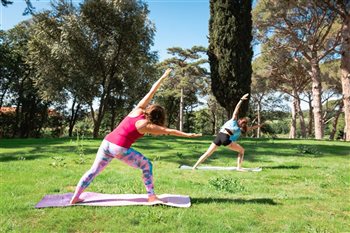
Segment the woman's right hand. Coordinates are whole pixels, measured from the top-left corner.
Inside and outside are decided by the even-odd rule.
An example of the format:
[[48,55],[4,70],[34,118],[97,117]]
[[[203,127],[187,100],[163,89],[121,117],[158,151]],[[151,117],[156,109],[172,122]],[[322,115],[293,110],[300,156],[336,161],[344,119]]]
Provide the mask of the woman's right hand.
[[171,68],[167,68],[167,69],[162,76],[162,78],[164,78],[168,77],[170,73],[172,70]]

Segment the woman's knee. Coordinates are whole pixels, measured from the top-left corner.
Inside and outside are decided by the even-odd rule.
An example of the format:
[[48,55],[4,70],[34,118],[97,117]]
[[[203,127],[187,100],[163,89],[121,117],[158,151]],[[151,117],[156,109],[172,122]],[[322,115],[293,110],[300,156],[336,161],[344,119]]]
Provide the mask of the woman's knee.
[[242,146],[239,150],[240,155],[241,154],[244,155],[245,151],[245,150]]
[[152,170],[153,166],[151,162],[148,158],[144,157],[142,160],[141,165],[141,169],[146,170]]
[[141,169],[145,176],[151,176],[153,172],[153,166],[150,160],[146,158],[144,158],[141,163],[140,169]]

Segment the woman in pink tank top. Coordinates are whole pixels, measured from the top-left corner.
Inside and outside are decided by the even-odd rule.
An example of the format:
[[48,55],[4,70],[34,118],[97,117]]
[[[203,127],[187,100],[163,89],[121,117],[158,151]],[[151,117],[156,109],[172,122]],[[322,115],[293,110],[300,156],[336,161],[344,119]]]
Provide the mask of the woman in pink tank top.
[[164,127],[165,121],[165,111],[163,107],[155,104],[149,105],[155,93],[165,78],[169,76],[171,69],[167,69],[158,81],[154,83],[151,89],[146,95],[128,115],[123,120],[113,131],[106,136],[101,144],[97,153],[96,158],[92,166],[81,178],[77,186],[74,194],[70,202],[72,204],[83,201],[79,196],[88,187],[91,182],[110,162],[114,158],[118,159],[128,165],[142,170],[143,181],[148,195],[148,199],[150,202],[158,200],[163,201],[158,199],[154,191],[152,164],[149,159],[131,147],[132,144],[146,133],[154,135],[171,135],[183,137],[197,137],[202,135],[200,134],[182,132],[175,129],[171,129]]

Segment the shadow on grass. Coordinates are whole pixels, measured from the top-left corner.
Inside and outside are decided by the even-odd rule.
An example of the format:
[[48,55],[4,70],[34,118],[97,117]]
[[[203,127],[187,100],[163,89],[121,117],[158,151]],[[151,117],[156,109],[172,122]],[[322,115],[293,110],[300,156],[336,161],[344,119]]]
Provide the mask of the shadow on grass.
[[232,198],[191,198],[191,202],[194,204],[199,204],[218,203],[227,203],[246,204],[254,204],[273,205],[279,205],[279,203],[275,202],[273,199],[267,198],[246,199],[242,199],[240,198],[236,199]]
[[[237,142],[245,148],[245,160],[252,162],[268,162],[267,156],[289,157],[290,156],[311,157],[313,158],[318,157],[349,156],[350,146],[344,143],[312,140],[264,139],[242,138]],[[151,160],[156,159],[167,162],[181,165],[186,164],[193,165],[198,159],[207,149],[214,138],[213,136],[205,136],[198,138],[192,139],[169,136],[161,136],[157,137],[151,136],[147,136],[137,141],[133,147]],[[78,156],[78,143],[69,144],[70,141],[74,142],[74,138],[63,138],[61,139],[12,139],[0,141],[0,148],[19,148],[28,147],[28,150],[20,153],[16,151],[7,153],[0,153],[0,162],[4,162],[25,159],[32,160],[57,154],[57,156]],[[227,148],[221,147],[211,156],[204,162],[209,165],[215,161],[224,158],[229,158],[234,165],[237,157],[237,153]],[[94,157],[103,139],[85,139],[82,141],[90,143],[83,146],[85,155]],[[300,144],[305,148],[315,148],[316,154],[300,154],[298,147]],[[275,167],[264,167],[272,169],[297,169],[301,167],[280,166]]]
[[71,140],[72,139],[64,138],[16,138],[14,139],[2,139],[0,142],[0,148],[19,148],[29,146],[43,146],[48,145],[48,146],[64,144],[65,143],[69,140]]
[[[292,157],[308,158],[331,157],[343,157],[350,156],[350,144],[330,141],[306,140],[272,139],[261,139],[243,138],[238,141],[238,143],[245,148],[245,161],[256,162],[268,162],[265,156]],[[172,137],[164,138],[154,143],[161,147],[163,146],[163,150],[171,150],[171,155],[160,156],[160,160],[180,164],[194,164],[198,159],[207,149],[211,143],[213,137],[206,136],[199,139],[193,139],[186,141],[182,138],[181,146],[172,144],[171,145]],[[237,152],[231,150],[222,146],[209,157],[204,163],[211,164],[215,159],[226,158],[233,159],[233,163],[237,156]],[[278,167],[273,169],[297,169],[301,167]],[[154,144],[153,143],[149,145],[143,145],[145,149],[152,148]],[[306,148],[315,153],[303,153],[303,149]],[[149,153],[148,156],[153,157]],[[176,156],[180,154],[182,156]]]
[[[58,148],[48,146],[48,147],[42,146],[44,147],[37,147],[26,150],[28,151],[22,152],[14,152],[0,153],[0,162],[21,161],[28,161],[37,159],[48,158],[55,156],[61,157],[74,156],[78,157],[79,156],[79,152],[77,148],[77,146],[61,146]],[[94,157],[98,149],[98,147],[90,148],[92,147],[85,146],[84,152],[84,156],[86,156],[86,158],[90,157]]]
[[278,166],[262,166],[262,168],[267,169],[298,169],[302,167],[298,165],[288,165],[290,166],[286,165],[280,165]]
[[21,156],[16,154],[14,155],[9,154],[11,155],[1,155],[0,158],[0,162],[18,161],[28,160],[27,161],[38,159],[42,157],[46,157],[42,155],[37,155]]

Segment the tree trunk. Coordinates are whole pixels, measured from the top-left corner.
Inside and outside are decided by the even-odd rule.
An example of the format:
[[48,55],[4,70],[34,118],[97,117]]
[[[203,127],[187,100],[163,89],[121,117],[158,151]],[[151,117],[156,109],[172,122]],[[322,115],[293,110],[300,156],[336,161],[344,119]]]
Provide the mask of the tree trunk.
[[[257,124],[260,125],[261,123],[261,100],[258,101],[257,112]],[[261,133],[261,129],[259,126],[257,129],[257,138],[260,138]]]
[[301,102],[300,99],[299,95],[296,95],[297,99],[295,100],[297,101],[296,104],[297,109],[296,109],[298,113],[300,122],[301,134],[302,138],[306,138],[306,129],[305,120],[303,114],[303,112],[301,108],[300,103]]
[[[99,110],[97,114],[97,118],[94,122],[93,137],[94,138],[98,138],[99,134],[99,130],[100,130],[101,123],[103,119],[105,111],[105,103],[101,101],[100,104]],[[102,108],[101,106],[102,104]]]
[[93,138],[97,138],[99,129],[99,126],[97,126],[97,119],[95,117],[96,114],[99,114],[94,112],[96,111],[93,109],[93,105],[91,102],[90,107],[91,115],[93,122]]
[[290,129],[289,136],[290,139],[295,139],[296,137],[296,99],[297,98],[293,97],[292,110],[292,116]]
[[343,101],[345,117],[345,127],[344,131],[345,135],[345,139],[346,141],[350,141],[350,16],[348,15],[344,20],[343,28],[341,33],[342,37],[341,58],[341,77],[342,87]]
[[114,131],[113,130],[115,127],[115,122],[117,113],[116,112],[114,107],[110,108],[111,117],[110,121],[111,119],[110,126],[110,131]]
[[324,130],[322,111],[322,105],[321,101],[322,89],[320,74],[320,70],[319,66],[318,61],[315,57],[317,56],[315,54],[314,57],[311,61],[311,65],[312,87],[312,95],[313,99],[312,101],[314,120],[315,139],[323,139]]
[[180,110],[179,119],[180,117],[179,122],[179,130],[182,131],[183,131],[183,104],[184,106],[183,99],[183,87],[181,88],[180,99]]
[[215,135],[216,134],[217,120],[217,116],[214,112],[213,118],[212,131],[212,135]]
[[329,139],[331,140],[335,140],[334,139],[336,133],[338,121],[340,115],[343,109],[343,102],[341,102],[339,106],[339,108],[336,113],[335,116],[335,118],[332,125],[332,131],[331,131]]
[[309,114],[308,129],[308,133],[307,133],[309,138],[311,137],[313,133],[312,134],[313,130],[313,114],[312,99],[310,95],[308,95],[309,101],[308,100],[309,110]]
[[72,137],[73,133],[73,131],[77,118],[78,113],[80,109],[80,104],[79,102],[77,106],[75,110],[76,98],[77,97],[75,97],[72,104],[71,109],[71,117],[69,119],[69,137]]
[[[102,120],[103,120],[110,92],[111,89],[110,78],[107,76],[102,85],[104,87],[103,89],[99,103],[99,107],[97,115],[97,118],[93,118],[94,121],[93,138],[97,138],[99,136],[99,132]],[[109,76],[112,77],[113,77],[113,73]],[[91,109],[93,108],[91,103]]]

